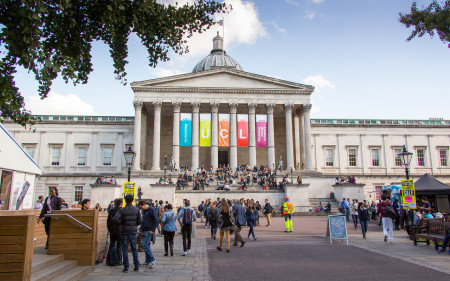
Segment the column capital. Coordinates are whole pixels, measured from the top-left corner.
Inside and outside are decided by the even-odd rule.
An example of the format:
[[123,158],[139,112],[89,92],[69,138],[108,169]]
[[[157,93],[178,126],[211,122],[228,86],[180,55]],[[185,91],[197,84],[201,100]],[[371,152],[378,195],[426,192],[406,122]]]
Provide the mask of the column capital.
[[216,102],[211,102],[210,105],[212,114],[213,113],[218,113],[218,110],[220,103]]
[[249,113],[251,114],[255,114],[256,109],[257,105],[256,103],[249,103],[248,105]]
[[285,111],[288,112],[292,111],[292,110],[294,106],[293,104],[285,104],[284,107]]
[[153,102],[154,110],[161,110],[162,104],[162,102]]
[[230,113],[235,114],[237,111],[238,104],[236,103],[229,103],[230,111]]
[[266,105],[267,114],[268,114],[272,115],[274,111],[275,104],[271,103],[267,104]]
[[137,109],[142,109],[143,103],[144,102],[138,101],[134,101],[133,104],[134,108]]
[[173,102],[172,104],[174,111],[175,112],[179,112],[181,107],[181,102]]
[[309,112],[311,110],[312,106],[312,104],[303,104],[303,112]]

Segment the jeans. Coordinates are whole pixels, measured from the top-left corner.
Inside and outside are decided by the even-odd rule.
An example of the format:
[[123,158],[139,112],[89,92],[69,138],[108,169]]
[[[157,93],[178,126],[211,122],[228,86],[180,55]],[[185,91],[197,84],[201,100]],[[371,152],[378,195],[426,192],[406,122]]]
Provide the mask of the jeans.
[[216,235],[218,226],[217,222],[212,222],[211,225],[211,230],[210,228],[211,234],[211,236],[215,236]]
[[142,247],[145,253],[145,263],[149,264],[155,260],[154,256],[153,256],[150,248],[150,244],[153,235],[148,232],[149,231],[144,231],[142,234]]
[[354,224],[354,228],[357,229],[358,221],[358,215],[353,215],[352,213],[352,219]]
[[168,231],[164,231],[164,243],[165,253],[168,254],[169,246],[170,244],[170,248],[172,251],[174,243],[174,239],[175,231],[170,232]]
[[139,263],[138,256],[138,252],[136,246],[137,236],[136,238],[136,233],[122,233],[121,235],[122,243],[122,247],[123,261],[124,269],[128,270],[129,269],[128,248],[128,243],[130,243],[131,248],[132,252],[134,265],[135,269],[139,269],[140,264]]
[[365,221],[360,220],[361,228],[363,236],[365,236],[368,228],[368,222],[367,220]]
[[346,217],[346,221],[347,221],[351,220],[349,218],[350,214],[350,210],[348,209],[346,209],[345,212]]
[[444,239],[442,247],[442,248],[445,252],[445,250],[450,240],[450,234],[447,234]]
[[248,221],[249,229],[248,236],[249,238],[251,233],[254,239],[255,238],[254,229],[253,221],[249,220]]
[[122,248],[121,237],[119,236],[114,235],[110,235],[110,242],[108,254],[110,252],[112,248],[116,246],[117,248],[117,255],[118,253],[119,263],[123,262],[122,261]]
[[183,248],[184,252],[185,252],[191,248],[191,238],[192,228],[192,224],[186,224],[181,227],[182,232],[183,244]]

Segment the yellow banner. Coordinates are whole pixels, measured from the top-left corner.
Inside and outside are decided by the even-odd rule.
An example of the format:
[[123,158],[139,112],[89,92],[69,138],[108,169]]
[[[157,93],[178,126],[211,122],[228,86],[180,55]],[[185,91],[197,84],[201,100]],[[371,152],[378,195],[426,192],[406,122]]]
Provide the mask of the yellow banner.
[[202,147],[206,147],[211,146],[211,115],[209,114],[200,114],[200,136],[199,145]]
[[135,187],[136,183],[134,182],[126,182],[124,183],[123,200],[123,208],[126,205],[125,200],[125,196],[129,194],[133,196],[133,201],[132,203],[134,207],[135,203]]
[[403,208],[406,209],[416,209],[417,207],[416,202],[416,198],[414,185],[414,181],[411,179],[409,180],[401,180],[402,194]]

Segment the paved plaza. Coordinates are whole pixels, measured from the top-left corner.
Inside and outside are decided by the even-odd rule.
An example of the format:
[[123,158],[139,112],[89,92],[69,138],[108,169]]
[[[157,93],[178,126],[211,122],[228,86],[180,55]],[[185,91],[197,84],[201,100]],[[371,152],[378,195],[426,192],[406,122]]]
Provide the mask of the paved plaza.
[[[216,251],[219,240],[210,240],[210,229],[205,229],[203,224],[197,222],[197,238],[193,239],[193,247],[189,256],[183,257],[181,235],[175,236],[175,257],[163,257],[163,237],[158,237],[152,249],[158,263],[151,269],[141,267],[140,272],[121,273],[122,267],[108,267],[103,263],[97,265],[95,269],[85,280],[244,280],[354,280],[360,276],[363,280],[450,280],[450,255],[437,255],[433,246],[427,246],[423,243],[415,247],[404,231],[395,231],[393,244],[383,242],[382,228],[374,223],[370,223],[367,239],[363,239],[360,229],[354,230],[352,221],[348,222],[349,246],[337,240],[332,246],[325,240],[327,217],[294,217],[294,233],[283,233],[284,222],[280,216],[272,219],[272,227],[265,227],[265,218],[261,218],[261,226],[255,227],[256,241],[248,241],[243,248],[231,246],[230,253]],[[247,238],[248,228],[243,228],[242,237]],[[144,252],[139,252],[140,261],[144,262]],[[132,269],[132,257],[130,252],[130,260]]]

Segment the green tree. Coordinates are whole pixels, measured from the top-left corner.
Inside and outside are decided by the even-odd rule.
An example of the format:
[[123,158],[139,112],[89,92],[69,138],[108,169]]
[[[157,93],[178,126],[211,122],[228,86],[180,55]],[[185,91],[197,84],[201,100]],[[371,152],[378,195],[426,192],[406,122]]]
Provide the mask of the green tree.
[[427,34],[433,37],[436,32],[444,43],[448,43],[448,47],[450,48],[450,1],[448,0],[441,4],[437,1],[433,1],[429,6],[419,9],[416,2],[413,2],[410,13],[406,14],[400,13],[400,17],[399,21],[405,25],[408,28],[412,26],[415,28],[407,39],[408,42],[416,36],[421,37]]
[[19,66],[33,73],[39,84],[38,93],[43,100],[48,94],[53,81],[60,74],[66,83],[70,81],[76,84],[88,82],[88,76],[92,72],[91,51],[93,42],[100,41],[108,45],[113,62],[115,78],[126,84],[126,76],[125,67],[127,63],[128,50],[127,45],[130,34],[135,33],[148,50],[149,67],[155,67],[159,61],[169,61],[168,51],[172,50],[180,55],[189,51],[183,36],[191,37],[194,33],[207,31],[214,23],[212,16],[217,13],[225,13],[229,9],[224,3],[208,0],[196,0],[194,5],[165,5],[152,0],[9,0],[0,2],[0,58],[0,119],[9,118],[20,124],[25,125],[34,121],[30,113],[25,107],[24,99],[15,84],[14,75]]

